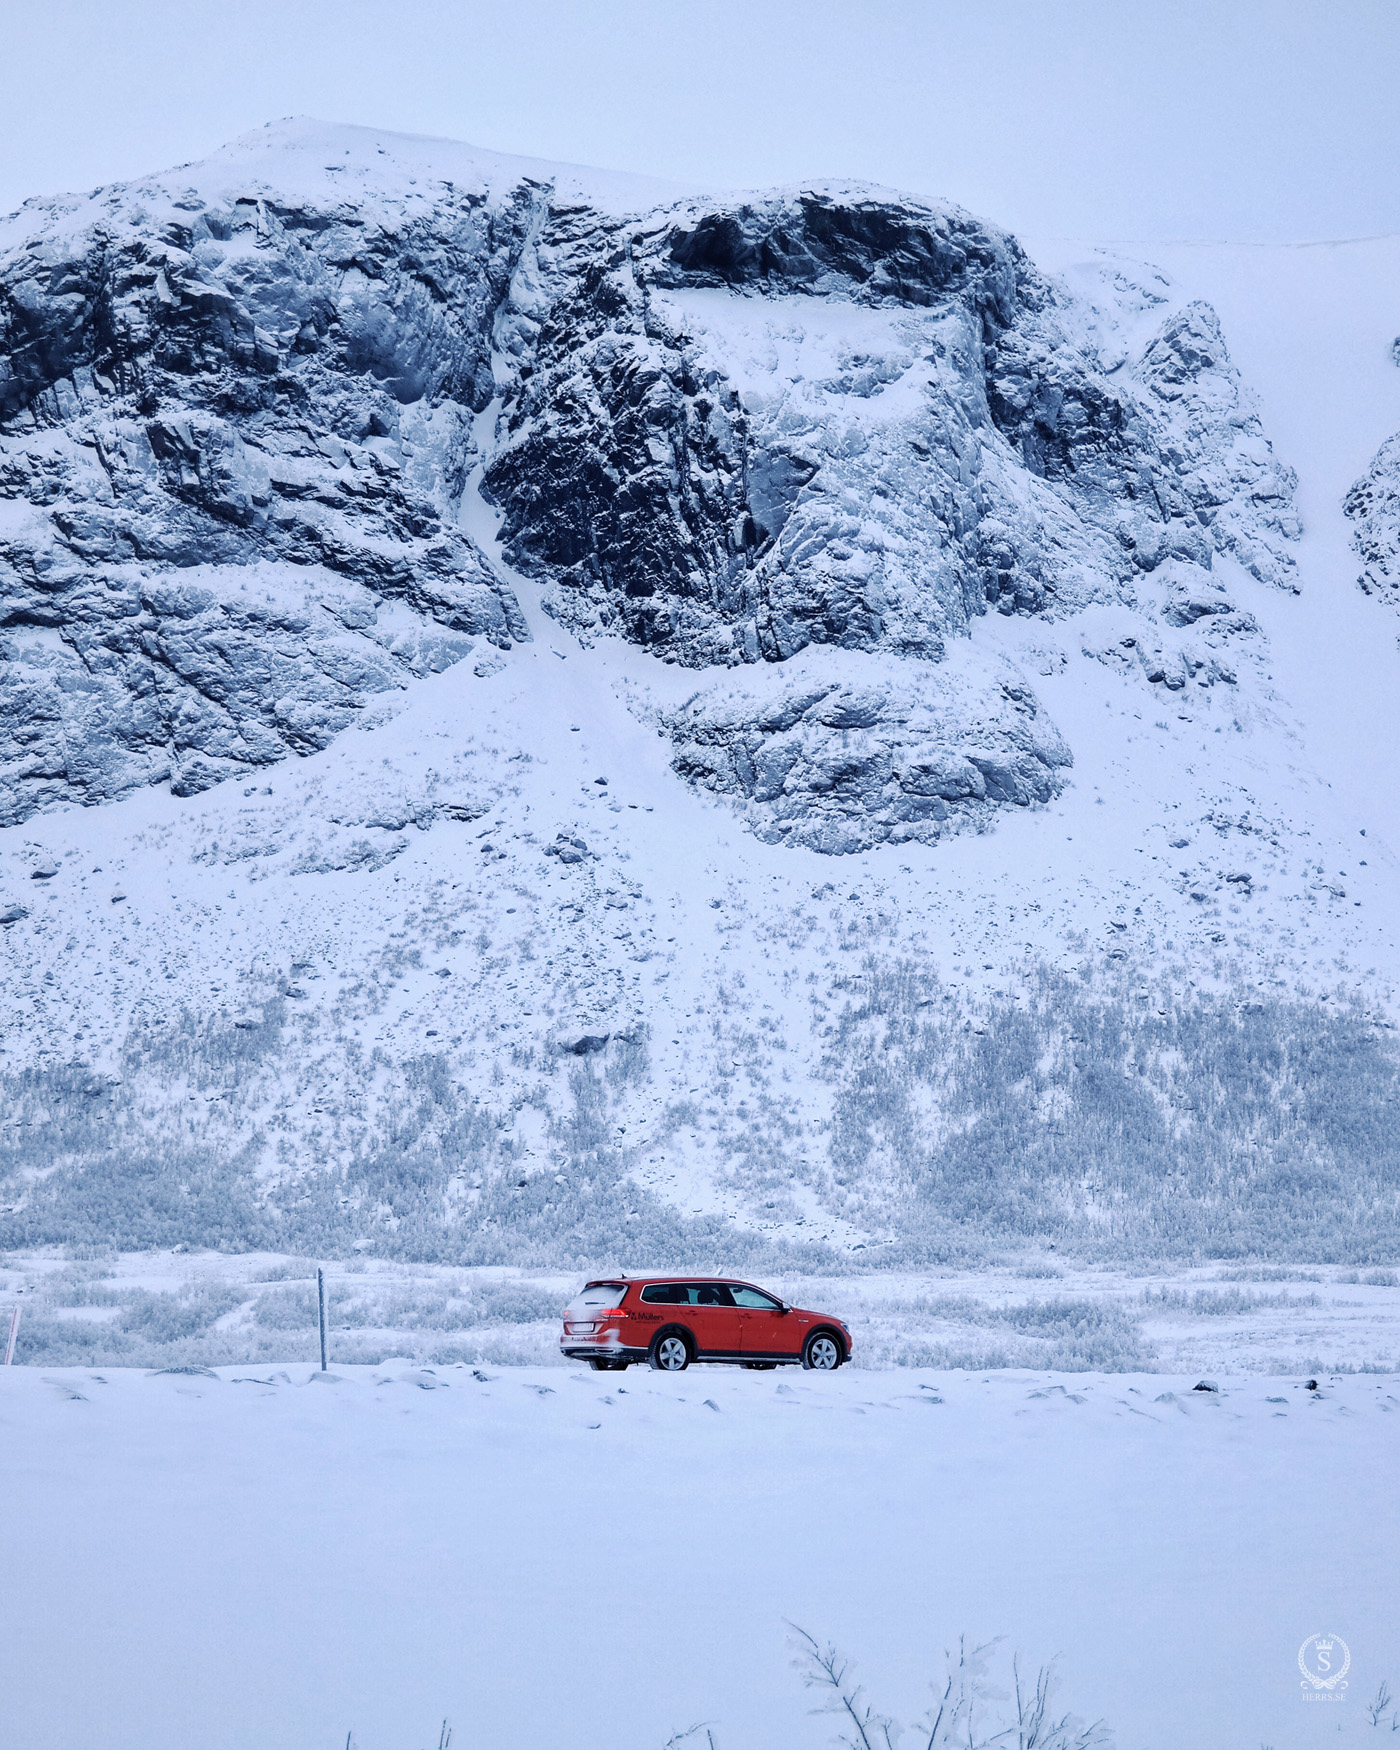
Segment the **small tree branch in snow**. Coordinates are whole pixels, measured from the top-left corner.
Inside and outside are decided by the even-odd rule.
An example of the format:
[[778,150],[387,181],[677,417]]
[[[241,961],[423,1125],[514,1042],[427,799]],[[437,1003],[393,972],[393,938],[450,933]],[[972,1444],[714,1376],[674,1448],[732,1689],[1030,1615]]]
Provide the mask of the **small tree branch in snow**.
[[[1007,1700],[1006,1693],[991,1687],[987,1668],[996,1640],[968,1649],[965,1637],[960,1639],[956,1656],[948,1653],[945,1680],[934,1688],[934,1703],[916,1729],[922,1750],[1102,1750],[1112,1743],[1101,1721],[1086,1725],[1068,1713],[1056,1717],[1051,1709],[1055,1675],[1053,1664],[1042,1666],[1032,1684],[1023,1679],[1017,1658],[1012,1661],[1014,1715],[981,1728],[977,1716],[984,1703]],[[877,1713],[853,1678],[853,1665],[833,1643],[822,1643],[790,1621],[796,1655],[794,1662],[806,1685],[823,1693],[817,1712],[836,1713],[842,1724],[836,1740],[848,1750],[893,1750],[904,1729],[895,1720]]]
[[832,1643],[822,1645],[803,1629],[789,1622],[797,1655],[794,1662],[807,1686],[826,1692],[816,1711],[834,1713],[843,1718],[847,1729],[838,1733],[838,1741],[852,1750],[893,1750],[900,1729],[893,1720],[876,1714],[863,1697],[863,1689],[849,1681],[853,1666]]
[[997,1740],[977,1740],[974,1717],[977,1703],[985,1694],[988,1659],[998,1643],[996,1639],[968,1650],[965,1635],[959,1640],[957,1657],[947,1653],[947,1671],[941,1691],[935,1686],[935,1702],[918,1728],[925,1750],[982,1750],[982,1746]]
[[1024,1689],[1017,1658],[1013,1656],[1013,1676],[1017,1717],[1017,1750],[1092,1750],[1109,1742],[1102,1720],[1086,1726],[1069,1713],[1053,1720],[1049,1710],[1054,1681],[1053,1665],[1041,1666],[1032,1689]]
[[708,1750],[716,1750],[716,1744],[708,1722],[698,1722],[682,1732],[674,1733],[666,1742],[662,1750],[676,1750],[676,1747],[695,1737],[699,1732],[704,1731]]

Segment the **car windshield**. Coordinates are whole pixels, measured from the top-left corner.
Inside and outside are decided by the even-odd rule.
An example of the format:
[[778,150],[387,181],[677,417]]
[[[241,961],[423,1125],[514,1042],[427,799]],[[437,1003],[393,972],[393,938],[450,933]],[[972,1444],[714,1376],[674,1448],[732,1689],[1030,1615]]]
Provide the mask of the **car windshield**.
[[781,1304],[774,1296],[752,1286],[735,1284],[731,1286],[734,1304],[738,1307],[776,1311],[780,1310]]
[[572,1300],[566,1310],[566,1315],[578,1314],[599,1309],[610,1309],[619,1306],[626,1293],[626,1284],[602,1283],[587,1286]]

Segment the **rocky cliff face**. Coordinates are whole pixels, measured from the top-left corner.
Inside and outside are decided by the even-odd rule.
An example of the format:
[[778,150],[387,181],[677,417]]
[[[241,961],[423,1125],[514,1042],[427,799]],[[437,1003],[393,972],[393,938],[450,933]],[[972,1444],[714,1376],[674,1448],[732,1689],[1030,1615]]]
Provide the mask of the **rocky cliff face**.
[[967,215],[857,189],[827,188],[733,203],[693,202],[633,221],[576,210],[544,214],[500,323],[510,349],[500,451],[486,466],[485,485],[506,513],[502,533],[511,562],[553,583],[555,610],[576,627],[610,626],[686,665],[784,659],[811,642],[937,657],[987,607],[1023,614],[1114,596],[1169,558],[1209,570],[1216,553],[1230,552],[1270,583],[1290,580],[1291,476],[1275,464],[1231,366],[1214,313],[1199,303],[1171,316],[1134,359],[1104,367],[1072,300],[1039,275],[1013,238]]
[[[510,571],[536,580],[544,607],[584,640],[609,631],[681,666],[753,669],[667,719],[683,777],[745,798],[761,828],[827,849],[943,830],[1052,795],[1071,756],[1024,681],[944,663],[981,614],[1064,616],[1097,601],[1153,609],[1152,586],[1171,575],[1176,595],[1209,600],[1222,555],[1273,584],[1291,584],[1291,477],[1273,461],[1208,307],[1192,304],[1108,357],[1087,310],[1036,270],[1012,237],[960,211],[845,185],[655,205],[505,161],[412,143],[290,125],[240,143],[205,164],[83,198],[29,203],[0,233],[0,823],[68,801],[100,802],[157,781],[183,794],[327,742],[380,695],[462,659],[482,638],[504,649],[529,635]],[[914,664],[885,699],[852,703],[838,674],[794,695],[781,666],[810,645]],[[500,513],[500,558],[467,533],[478,492]]]
[[182,795],[293,752],[323,746],[377,694],[462,657],[478,635],[502,644],[526,634],[514,595],[455,524],[476,407],[490,399],[489,310],[510,270],[511,219],[443,190],[387,216],[349,200],[280,198],[256,176],[240,194],[235,186],[189,186],[179,177],[27,208],[8,223],[0,265],[0,615],[5,663],[0,688],[0,821],[65,800],[104,801],[142,783],[167,780]]
[[1364,565],[1357,582],[1364,591],[1395,603],[1400,602],[1400,432],[1382,444],[1365,475],[1352,486],[1343,504],[1354,525],[1354,543]]

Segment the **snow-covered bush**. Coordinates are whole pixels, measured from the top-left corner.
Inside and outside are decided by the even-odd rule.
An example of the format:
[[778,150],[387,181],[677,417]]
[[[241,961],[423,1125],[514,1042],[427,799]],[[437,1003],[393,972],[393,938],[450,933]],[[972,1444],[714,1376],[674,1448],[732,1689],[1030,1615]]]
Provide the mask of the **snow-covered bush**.
[[[1112,1743],[1103,1722],[1087,1723],[1052,1706],[1057,1681],[1053,1666],[1041,1666],[1033,1679],[1022,1674],[1018,1657],[1011,1660],[1010,1693],[993,1684],[990,1670],[998,1643],[969,1647],[964,1637],[956,1653],[948,1652],[944,1677],[932,1683],[932,1701],[926,1714],[911,1729],[922,1750],[985,1750],[1014,1741],[1018,1750],[1089,1750]],[[839,1724],[833,1740],[851,1750],[893,1750],[905,1730],[891,1717],[877,1712],[855,1680],[853,1663],[833,1643],[824,1643],[793,1625],[794,1663],[804,1682],[818,1697],[817,1711],[833,1715]]]
[[1020,989],[977,1004],[961,998],[920,968],[871,962],[844,983],[825,1063],[834,1096],[829,1158],[834,1206],[894,1237],[886,1259],[912,1266],[958,1261],[981,1239],[1035,1241],[1086,1257],[1281,1258],[1368,1262],[1393,1257],[1400,1234],[1400,1057],[1390,1035],[1353,1002],[1245,1001],[1235,991],[1207,992],[1165,983],[1144,1001],[1106,978],[1097,985],[1042,967]]
[[1064,1297],[1015,1303],[988,1303],[969,1296],[924,1296],[913,1300],[883,1299],[850,1318],[861,1365],[896,1365],[975,1370],[1014,1367],[1073,1372],[1118,1372],[1151,1370],[1157,1358],[1131,1313],[1115,1302]]
[[688,1216],[639,1181],[638,1167],[686,1133],[701,1142],[704,1163],[760,1223],[794,1232],[814,1205],[877,1242],[858,1256],[861,1269],[971,1264],[1019,1250],[1071,1259],[1218,1259],[1227,1270],[1297,1269],[1308,1262],[1388,1269],[1400,1245],[1400,1050],[1354,1002],[1252,999],[1165,980],[1146,994],[1109,974],[1096,981],[1041,967],[998,996],[969,998],[924,966],[868,959],[861,969],[809,985],[815,1080],[792,1075],[782,1055],[795,1037],[748,1009],[739,974],[715,989],[712,1061],[696,1067],[703,1086],[665,1101],[644,1031],[595,1055],[519,1053],[522,1082],[499,1087],[461,1047],[393,1060],[350,1039],[321,1043],[279,997],[247,1027],[181,1010],[131,1030],[114,1071],[75,1062],[0,1071],[0,1248],[62,1245],[73,1255],[183,1245],[466,1265],[774,1271],[832,1262],[831,1246],[777,1241],[714,1216]]

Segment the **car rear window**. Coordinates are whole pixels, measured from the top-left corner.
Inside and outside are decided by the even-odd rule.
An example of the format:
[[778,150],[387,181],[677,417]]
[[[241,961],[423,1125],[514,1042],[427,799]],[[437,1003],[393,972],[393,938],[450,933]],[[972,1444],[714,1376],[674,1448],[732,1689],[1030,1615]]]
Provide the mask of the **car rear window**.
[[572,1300],[566,1310],[566,1314],[580,1313],[591,1310],[615,1308],[620,1305],[627,1291],[626,1284],[602,1283],[587,1286]]

